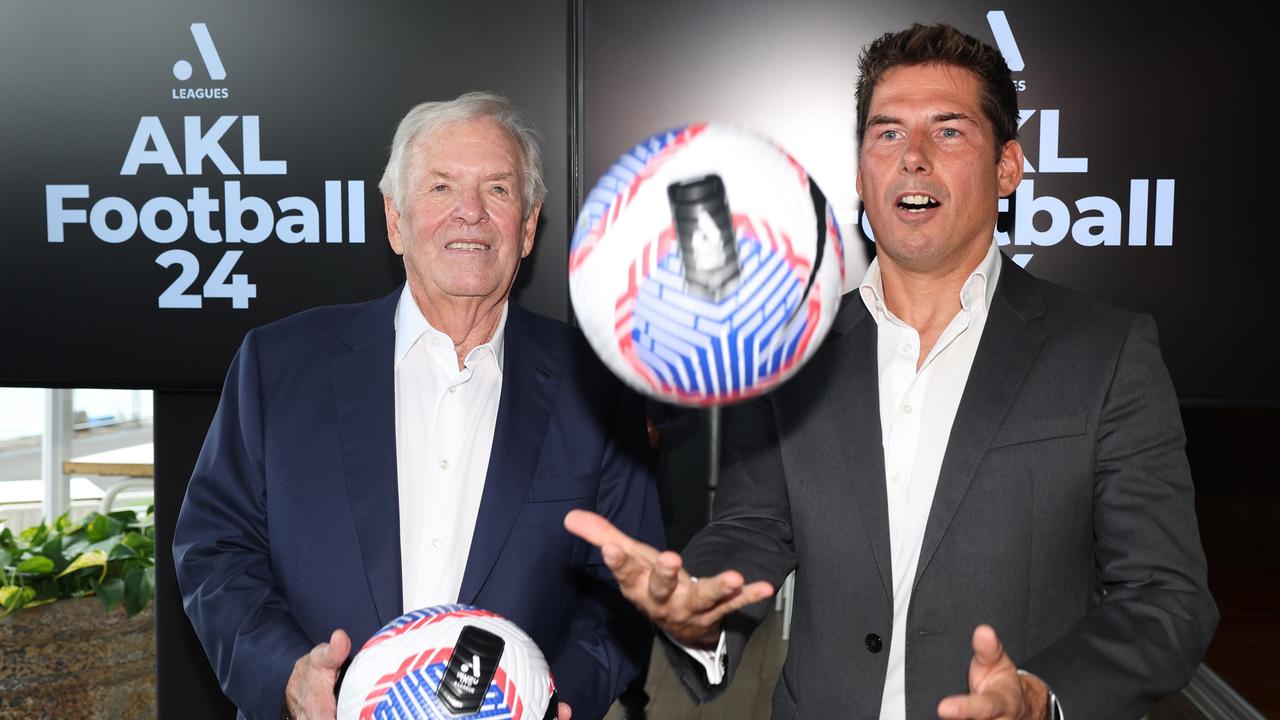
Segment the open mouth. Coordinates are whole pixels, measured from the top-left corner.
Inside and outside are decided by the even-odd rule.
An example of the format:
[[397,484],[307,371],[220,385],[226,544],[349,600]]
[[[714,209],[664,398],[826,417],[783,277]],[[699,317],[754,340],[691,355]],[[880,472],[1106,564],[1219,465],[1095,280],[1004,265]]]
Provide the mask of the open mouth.
[[898,199],[897,206],[911,213],[922,213],[927,210],[939,207],[940,203],[931,196],[923,194],[910,194],[902,196]]
[[475,251],[486,251],[490,249],[489,245],[485,243],[464,241],[455,241],[447,244],[445,249],[452,250]]

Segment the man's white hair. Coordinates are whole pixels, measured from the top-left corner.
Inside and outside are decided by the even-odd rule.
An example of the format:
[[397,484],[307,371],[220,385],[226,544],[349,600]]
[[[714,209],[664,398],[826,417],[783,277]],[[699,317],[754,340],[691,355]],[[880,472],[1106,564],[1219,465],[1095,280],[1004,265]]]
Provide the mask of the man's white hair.
[[521,166],[521,185],[524,193],[523,210],[525,217],[545,195],[546,189],[542,176],[541,152],[537,133],[506,98],[495,93],[475,91],[466,93],[452,100],[421,103],[410,110],[400,122],[395,133],[388,162],[379,183],[381,193],[390,196],[396,209],[403,212],[404,193],[408,190],[410,164],[413,146],[442,128],[453,123],[484,117],[492,118],[508,132],[519,147]]

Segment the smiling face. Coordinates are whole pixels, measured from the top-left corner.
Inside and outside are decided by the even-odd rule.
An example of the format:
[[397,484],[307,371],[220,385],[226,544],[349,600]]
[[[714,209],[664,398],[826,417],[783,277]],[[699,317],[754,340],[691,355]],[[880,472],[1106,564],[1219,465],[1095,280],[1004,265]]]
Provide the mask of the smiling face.
[[897,67],[886,72],[872,93],[860,154],[856,186],[873,230],[881,265],[917,274],[938,275],[971,270],[981,261],[993,239],[998,199],[1013,192],[1022,176],[1023,156],[1019,143],[1010,140],[997,154],[991,121],[982,112],[978,77],[966,69],[934,64]]
[[486,116],[452,123],[417,141],[410,149],[408,181],[400,210],[388,195],[383,197],[389,240],[394,251],[404,256],[408,286],[420,306],[436,307],[499,304],[508,296],[521,260],[532,250],[541,202],[524,212],[519,145],[501,125]]

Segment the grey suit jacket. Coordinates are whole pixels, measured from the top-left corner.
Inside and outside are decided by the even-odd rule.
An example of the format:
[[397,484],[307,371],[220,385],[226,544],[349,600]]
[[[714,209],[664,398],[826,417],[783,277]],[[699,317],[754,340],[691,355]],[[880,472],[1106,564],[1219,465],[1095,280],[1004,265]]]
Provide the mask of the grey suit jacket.
[[[950,435],[925,533],[908,616],[905,680],[908,719],[935,718],[940,698],[966,691],[973,628],[991,623],[1014,662],[1048,682],[1072,720],[1138,719],[1156,699],[1183,686],[1202,657],[1218,618],[1207,588],[1178,404],[1149,317],[1116,309],[1033,277],[1006,258],[974,363]],[[847,295],[825,345],[793,379],[764,398],[725,409],[724,470],[716,492],[714,520],[684,551],[689,572],[703,576],[731,568],[778,586],[794,568],[796,579],[790,646],[772,701],[775,719],[878,718],[892,629],[891,562],[878,396],[876,326],[856,292]],[[697,700],[713,699],[731,680],[749,634],[769,609],[763,602],[728,619],[728,682],[712,688],[689,657],[668,647],[668,655]]]

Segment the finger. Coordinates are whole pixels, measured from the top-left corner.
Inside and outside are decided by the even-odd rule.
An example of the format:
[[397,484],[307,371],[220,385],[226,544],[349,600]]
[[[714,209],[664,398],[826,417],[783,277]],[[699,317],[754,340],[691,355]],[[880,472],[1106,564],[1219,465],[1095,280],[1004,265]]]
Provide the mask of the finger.
[[331,636],[331,640],[325,643],[321,643],[315,646],[310,653],[310,661],[317,667],[327,669],[337,669],[343,664],[350,649],[350,640],[342,630],[335,630]]
[[557,713],[557,720],[570,720],[572,716],[572,711],[570,706],[566,703],[562,702],[558,704]]
[[937,711],[939,718],[973,720],[990,720],[997,718],[1006,713],[1006,709],[994,698],[983,695],[972,694],[952,696],[943,699],[939,704]]
[[[564,517],[564,525],[567,530],[597,547],[602,548],[606,545],[613,544],[620,546],[629,553],[633,552],[632,545],[643,545],[624,533],[602,516],[590,511],[579,509],[573,509]],[[654,550],[655,556],[658,551]]]
[[728,615],[741,609],[746,606],[765,600],[774,594],[774,588],[768,583],[764,581],[759,581],[743,587],[736,595],[722,599],[715,605],[699,612],[695,615],[694,620],[697,624],[712,626],[719,624]]
[[982,666],[988,667],[996,665],[1004,656],[1003,646],[999,640],[994,629],[990,625],[982,624],[975,628],[972,639],[972,644],[974,651],[974,661]]
[[681,578],[682,559],[676,552],[666,551],[659,555],[649,575],[649,592],[651,599],[661,603],[669,599],[676,588]]
[[729,603],[736,609],[773,596],[774,588],[767,582],[761,580],[746,586],[741,573],[729,569],[711,578],[703,578],[695,587],[695,605],[700,612]]
[[610,544],[600,548],[606,565],[617,579],[622,587],[637,592],[644,592],[643,585],[647,580],[648,573],[652,570],[652,564],[642,559],[627,553],[620,545]]

